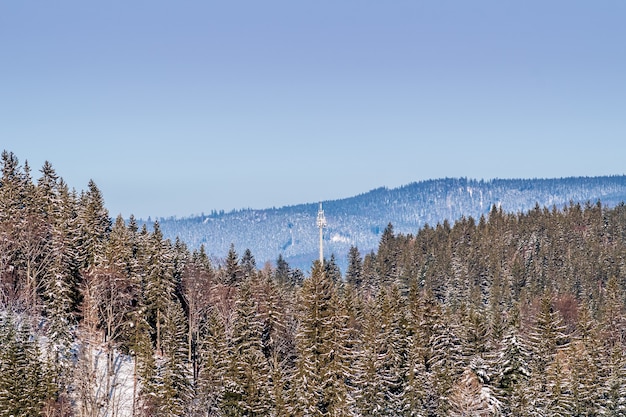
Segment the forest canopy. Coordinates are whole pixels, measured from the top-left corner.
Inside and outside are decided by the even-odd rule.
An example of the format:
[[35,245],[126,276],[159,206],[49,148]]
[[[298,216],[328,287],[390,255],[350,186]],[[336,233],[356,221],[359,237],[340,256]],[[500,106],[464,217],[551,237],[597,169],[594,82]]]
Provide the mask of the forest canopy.
[[413,234],[395,234],[392,223],[383,231],[377,250],[362,255],[357,247],[350,248],[345,273],[339,270],[335,257],[312,263],[309,273],[293,268],[279,255],[275,263],[258,266],[250,249],[231,247],[221,260],[209,259],[203,247],[190,249],[180,241],[165,240],[158,225],[138,228],[136,219],[110,218],[101,193],[93,181],[80,193],[70,189],[47,162],[36,176],[9,151],[1,157],[0,204],[0,417],[13,415],[80,416],[122,415],[144,416],[558,416],[623,415],[626,404],[626,381],[624,292],[626,287],[626,205],[607,208],[600,203],[572,204],[562,209],[537,206],[526,213],[508,213],[494,206],[488,216],[461,218],[422,228]]

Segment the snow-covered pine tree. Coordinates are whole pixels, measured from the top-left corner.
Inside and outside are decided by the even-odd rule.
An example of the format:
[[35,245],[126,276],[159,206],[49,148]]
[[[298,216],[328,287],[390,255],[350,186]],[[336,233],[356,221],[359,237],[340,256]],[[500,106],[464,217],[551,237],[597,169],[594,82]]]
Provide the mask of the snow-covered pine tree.
[[348,258],[348,265],[345,276],[347,283],[359,288],[361,287],[363,278],[363,260],[357,247],[353,246],[349,249]]
[[102,263],[97,257],[105,255],[105,246],[111,227],[111,220],[108,211],[105,206],[102,194],[93,180],[90,180],[88,184],[88,190],[82,194],[79,203],[79,210],[78,215],[79,219],[81,242],[81,254],[84,262],[83,267],[86,268]]
[[528,394],[529,402],[528,407],[535,413],[547,413],[551,403],[555,402],[555,396],[563,391],[561,387],[564,382],[563,365],[562,359],[555,364],[557,354],[567,346],[569,341],[559,311],[553,308],[551,294],[547,293],[540,301],[539,309],[529,330],[527,337],[529,349],[531,353],[531,378],[529,382],[529,390]]
[[502,404],[503,408],[503,414],[508,415],[523,416],[525,412],[529,400],[527,389],[527,384],[530,377],[530,354],[516,327],[510,326],[505,334],[500,347],[496,364],[497,373],[495,379],[498,389],[497,393]]
[[377,402],[380,412],[376,415],[387,416],[400,416],[405,408],[405,396],[408,362],[408,346],[407,321],[405,315],[406,308],[400,295],[400,291],[394,283],[389,288],[381,287],[377,299],[378,316],[380,320],[378,324],[380,331],[376,340],[377,344],[375,365],[377,376]]
[[276,415],[288,415],[289,395],[290,387],[289,385],[293,372],[296,353],[294,336],[291,330],[294,326],[290,308],[292,301],[287,296],[283,286],[273,279],[271,271],[264,271],[259,274],[258,278],[252,281],[252,291],[258,303],[259,318],[263,324],[262,337],[263,352],[268,362],[270,369],[270,383],[272,400],[274,404]]
[[569,389],[571,396],[571,409],[572,415],[600,415],[602,411],[602,402],[607,392],[602,385],[603,364],[609,362],[602,356],[602,339],[596,321],[592,318],[589,303],[584,303],[579,310],[576,330],[571,344],[565,351],[566,365],[569,375]]
[[486,373],[485,364],[480,357],[476,357],[463,373],[453,389],[449,398],[450,404],[449,416],[454,417],[462,417],[466,416],[481,417],[487,417],[500,415],[501,404],[494,394],[489,385],[489,381],[485,379]]
[[242,276],[242,272],[237,252],[236,252],[234,244],[231,244],[226,258],[224,263],[224,267],[220,270],[222,282],[226,285],[236,286],[241,282]]
[[255,274],[257,270],[256,261],[250,249],[246,249],[241,259],[240,264],[243,280],[250,279]]
[[342,280],[341,273],[340,269],[336,262],[335,255],[331,254],[330,260],[324,262],[324,270],[327,278],[331,280],[335,286],[339,286]]
[[319,261],[315,261],[309,278],[304,281],[300,299],[299,326],[296,337],[298,356],[294,393],[296,400],[290,414],[297,416],[351,416],[351,400],[346,383],[347,376],[346,363],[346,353],[343,344],[346,339],[342,333],[345,327],[343,314],[338,309],[337,293],[332,281],[327,277]]
[[356,354],[356,361],[355,368],[353,372],[353,383],[355,386],[355,398],[357,414],[365,416],[372,416],[381,415],[382,409],[379,399],[379,385],[378,362],[379,339],[381,330],[380,325],[381,321],[379,309],[372,298],[365,304],[364,315],[364,322],[358,351]]
[[58,407],[62,411],[69,408],[69,390],[72,377],[73,367],[71,346],[74,341],[74,334],[75,318],[73,313],[77,297],[80,266],[78,260],[78,225],[76,221],[76,195],[69,192],[65,183],[59,184],[60,200],[59,212],[54,217],[55,223],[52,231],[51,242],[52,259],[44,285],[44,309],[46,317],[48,346],[46,350],[53,368],[58,392]]
[[624,293],[616,277],[612,275],[607,282],[603,294],[603,302],[599,329],[603,343],[601,367],[602,385],[601,390],[604,394],[602,411],[605,415],[614,416],[626,416],[626,359],[624,342],[626,333],[626,321],[624,317]]
[[230,364],[226,371],[225,378],[225,390],[221,405],[222,412],[228,416],[254,416],[271,415],[274,409],[271,393],[269,364],[263,352],[263,324],[257,312],[257,302],[252,295],[251,284],[249,280],[241,283],[239,293],[235,305],[235,314],[231,339],[229,343],[228,354],[228,360]]
[[14,315],[10,312],[0,319],[0,417],[21,416],[41,416],[46,401],[54,396],[55,388],[52,384],[52,374],[47,368],[46,363],[42,359],[39,347],[39,343],[32,333],[30,328],[25,322],[20,325],[16,323]]
[[184,313],[180,304],[177,300],[171,300],[164,313],[163,337],[162,344],[163,355],[157,364],[157,385],[154,394],[155,409],[160,417],[176,417],[184,415],[189,409],[192,398],[191,383],[191,371],[187,353],[187,327]]
[[196,412],[192,416],[221,416],[220,406],[224,395],[225,374],[228,366],[228,344],[223,319],[214,309],[210,309],[207,313],[201,326],[199,341],[198,373],[194,390],[194,408]]
[[211,292],[211,286],[214,285],[214,271],[203,246],[198,250],[194,251],[186,265],[181,277],[182,296],[186,307],[188,327],[188,359],[192,364],[194,381],[197,379],[199,358],[198,353],[198,347],[200,336],[200,327],[203,316],[208,310],[210,305],[209,301]]
[[155,331],[156,349],[157,354],[163,354],[161,329],[166,318],[166,312],[175,295],[174,266],[173,258],[174,258],[173,250],[169,240],[164,240],[159,223],[155,222],[153,232],[147,240],[145,264],[143,266],[146,272],[144,285],[146,302],[150,316],[150,321]]
[[464,364],[461,338],[458,335],[460,331],[449,310],[443,310],[442,316],[438,318],[434,325],[429,345],[431,352],[428,365],[430,376],[437,400],[437,408],[436,412],[438,416],[444,416],[448,414],[449,410],[449,403],[448,398],[452,391],[452,387],[463,371],[463,362]]

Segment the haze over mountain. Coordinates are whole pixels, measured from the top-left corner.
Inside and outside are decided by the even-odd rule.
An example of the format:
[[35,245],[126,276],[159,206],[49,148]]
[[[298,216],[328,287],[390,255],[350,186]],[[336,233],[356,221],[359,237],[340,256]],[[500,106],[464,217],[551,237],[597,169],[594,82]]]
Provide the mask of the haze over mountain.
[[[576,177],[552,179],[495,179],[486,181],[463,178],[449,178],[416,182],[394,189],[380,188],[349,198],[322,202],[328,224],[324,231],[324,253],[327,258],[334,254],[338,265],[344,271],[350,246],[356,246],[363,255],[378,247],[381,235],[387,225],[391,222],[396,233],[413,234],[427,224],[433,226],[446,220],[452,222],[464,216],[479,219],[481,215],[487,215],[494,205],[506,212],[526,212],[536,206],[559,209],[570,204],[596,204],[599,200],[602,205],[611,207],[626,201],[626,176]],[[204,245],[207,253],[217,260],[224,258],[232,243],[239,254],[250,248],[260,268],[267,262],[275,262],[280,254],[293,267],[308,271],[313,260],[319,256],[319,237],[316,221],[319,202],[311,202],[304,204],[259,210],[246,209],[229,212],[218,212],[186,218],[158,218],[164,236],[173,240],[178,237],[192,249]]]

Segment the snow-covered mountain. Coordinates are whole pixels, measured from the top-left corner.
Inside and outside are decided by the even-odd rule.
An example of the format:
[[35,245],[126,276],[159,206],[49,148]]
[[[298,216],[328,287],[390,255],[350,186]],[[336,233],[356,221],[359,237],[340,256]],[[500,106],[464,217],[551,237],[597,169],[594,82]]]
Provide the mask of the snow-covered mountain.
[[[327,258],[333,253],[343,273],[349,248],[355,245],[363,255],[377,248],[381,234],[390,222],[396,233],[415,233],[426,224],[435,225],[447,219],[452,223],[463,216],[477,218],[488,214],[493,204],[507,212],[525,212],[536,206],[562,208],[570,203],[595,204],[599,201],[606,206],[612,207],[626,200],[626,176],[604,176],[600,177],[575,177],[555,179],[496,179],[487,181],[462,178],[451,178],[416,182],[394,189],[380,188],[349,198],[322,202],[328,224],[324,231],[324,253]],[[259,210],[250,209],[185,218],[160,218],[159,222],[164,236],[173,240],[178,237],[192,249],[205,245],[206,252],[216,259],[224,258],[232,243],[239,255],[249,248],[261,268],[265,262],[275,262],[280,253],[290,265],[308,272],[313,260],[319,256],[319,234],[316,224],[319,201],[306,204]]]

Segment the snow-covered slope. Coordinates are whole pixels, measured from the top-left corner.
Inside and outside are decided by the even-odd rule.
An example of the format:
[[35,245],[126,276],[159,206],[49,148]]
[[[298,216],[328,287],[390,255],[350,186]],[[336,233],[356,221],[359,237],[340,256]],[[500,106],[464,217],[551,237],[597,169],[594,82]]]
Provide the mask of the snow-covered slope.
[[[395,189],[379,188],[351,198],[322,202],[328,224],[324,232],[325,255],[334,254],[343,273],[349,246],[357,246],[362,255],[376,249],[382,232],[392,222],[395,233],[415,233],[426,224],[435,225],[447,219],[452,222],[463,216],[477,218],[488,213],[494,204],[507,212],[526,212],[536,205],[561,208],[571,202],[585,204],[600,201],[606,206],[613,206],[626,200],[626,176],[605,176],[550,179],[497,179],[486,181],[462,178],[432,180],[412,183]],[[274,262],[280,253],[293,266],[308,271],[312,261],[318,257],[318,231],[316,227],[317,201],[308,204],[260,210],[242,210],[180,219],[172,218],[159,220],[164,236],[173,240],[178,237],[192,249],[204,244],[207,252],[217,259],[224,258],[232,242],[239,255],[249,248],[261,268],[265,262]]]

